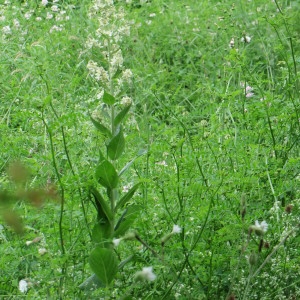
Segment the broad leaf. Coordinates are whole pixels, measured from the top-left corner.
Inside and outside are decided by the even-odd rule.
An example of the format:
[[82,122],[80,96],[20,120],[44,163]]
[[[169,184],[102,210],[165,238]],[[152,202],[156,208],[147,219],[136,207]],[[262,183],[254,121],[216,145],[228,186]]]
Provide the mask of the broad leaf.
[[141,149],[143,150],[140,150],[136,157],[131,160],[131,161],[127,163],[119,173],[119,177],[120,176],[127,171],[130,167],[135,161],[138,158],[143,155],[147,153],[147,150],[145,149]]
[[94,119],[90,116],[91,119],[95,127],[106,137],[110,137],[112,136],[111,131],[99,122],[98,121]]
[[89,258],[89,262],[91,267],[93,271],[97,276],[101,282],[107,286],[108,285],[109,285],[114,278],[118,270],[118,260],[115,253],[113,249],[102,248],[100,247],[96,247],[92,252]]
[[118,221],[116,226],[115,229],[114,236],[116,237],[123,236],[126,232],[132,225],[136,219],[137,217],[138,212],[140,211],[141,207],[137,205],[133,205],[128,207],[127,207],[122,215]]
[[104,103],[108,104],[109,105],[113,105],[116,101],[114,97],[115,96],[113,96],[105,91],[102,99]]
[[117,133],[109,142],[107,146],[107,148],[108,156],[111,158],[109,159],[115,160],[120,157],[124,150],[125,146],[125,140],[123,135],[122,128],[120,127],[118,132]]
[[124,206],[133,196],[136,190],[137,190],[141,183],[138,183],[132,187],[118,202],[116,206],[115,211],[116,211],[120,208],[124,207]]
[[110,241],[112,237],[113,230],[112,225],[108,220],[100,219],[95,225],[92,230],[92,239],[94,243],[101,244],[101,245],[103,248],[108,246],[112,243]]
[[131,107],[131,104],[122,109],[115,118],[114,121],[114,125],[117,126],[121,123],[124,118],[129,111]]
[[105,218],[109,220],[110,221],[113,219],[111,210],[107,202],[103,197],[98,191],[96,188],[92,187],[91,187],[90,191],[93,196],[95,201],[95,205],[98,215],[98,219],[102,219],[101,218],[105,219]]
[[119,178],[117,173],[114,167],[108,160],[104,159],[100,162],[100,163],[96,169],[96,178],[101,185],[107,188],[108,188],[112,189],[117,187]]

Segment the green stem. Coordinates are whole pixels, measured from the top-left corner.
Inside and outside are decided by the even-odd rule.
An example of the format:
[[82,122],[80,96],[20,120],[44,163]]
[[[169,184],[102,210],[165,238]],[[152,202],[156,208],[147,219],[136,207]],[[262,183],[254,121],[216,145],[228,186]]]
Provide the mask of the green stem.
[[55,153],[53,141],[53,137],[52,132],[47,123],[45,120],[43,113],[42,114],[42,120],[43,122],[49,137],[51,153],[53,166],[58,180],[61,191],[61,204],[60,211],[59,226],[59,230],[60,242],[62,254],[65,254],[65,249],[63,239],[63,231],[62,227],[63,219],[63,215],[65,200],[64,193],[65,195],[65,190],[63,184],[61,180],[61,177],[59,173],[55,157]]

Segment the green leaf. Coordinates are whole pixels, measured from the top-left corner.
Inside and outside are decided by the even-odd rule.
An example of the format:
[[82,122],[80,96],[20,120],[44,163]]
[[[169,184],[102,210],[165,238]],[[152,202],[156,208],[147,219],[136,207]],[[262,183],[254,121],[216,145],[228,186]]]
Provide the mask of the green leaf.
[[96,128],[106,137],[112,137],[112,135],[111,131],[99,122],[98,121],[94,119],[90,116],[91,120]]
[[98,289],[96,288],[104,287],[104,285],[103,284],[95,274],[93,274],[88,278],[81,284],[79,286],[80,289],[83,290],[91,292],[92,291]]
[[109,142],[107,146],[108,156],[111,158],[109,159],[115,160],[120,157],[123,152],[125,148],[125,140],[123,135],[122,128],[120,127],[117,133]]
[[131,160],[131,161],[127,163],[119,173],[119,177],[120,176],[129,169],[131,165],[135,162],[136,159],[145,154],[149,152],[145,149],[141,149],[143,150],[140,150],[136,157]]
[[126,115],[129,111],[131,107],[131,104],[122,109],[115,118],[114,121],[114,126],[118,126],[122,121]]
[[111,224],[108,220],[100,219],[94,226],[92,230],[92,241],[96,243],[101,244],[103,248],[108,247],[110,244],[111,246],[111,241],[110,241],[112,237],[113,229]]
[[120,208],[124,207],[124,206],[133,196],[136,190],[137,190],[141,183],[138,183],[132,187],[118,202],[116,206],[115,211],[116,211]]
[[115,96],[113,96],[105,91],[104,90],[104,94],[102,99],[104,103],[108,104],[109,105],[113,105],[116,101],[114,97]]
[[132,225],[136,219],[138,213],[141,209],[142,208],[138,205],[133,205],[128,207],[127,207],[122,215],[118,221],[116,226],[115,228],[114,237],[123,236],[126,232]]
[[91,253],[89,260],[90,265],[93,271],[97,276],[101,282],[103,282],[106,286],[109,285],[114,278],[117,273],[118,269],[118,260],[116,254],[115,254],[113,249],[102,248],[100,247],[96,247]]
[[117,187],[119,179],[118,175],[114,167],[108,160],[104,159],[100,162],[100,163],[96,169],[96,178],[101,185],[107,188],[108,188],[112,189]]
[[91,193],[94,197],[95,203],[95,207],[96,207],[99,219],[101,218],[105,218],[109,220],[111,223],[112,219],[113,219],[111,210],[107,202],[103,197],[98,191],[95,187],[91,187],[90,191]]

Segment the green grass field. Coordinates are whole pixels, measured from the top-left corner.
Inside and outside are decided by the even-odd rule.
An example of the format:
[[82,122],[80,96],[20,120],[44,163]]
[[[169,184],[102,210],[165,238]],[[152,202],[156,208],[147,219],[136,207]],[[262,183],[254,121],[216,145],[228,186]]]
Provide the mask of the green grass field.
[[8,0],[0,2],[0,299],[106,299],[269,300],[300,299],[300,216],[300,79],[300,0],[281,1],[151,0],[39,0],[25,1]]

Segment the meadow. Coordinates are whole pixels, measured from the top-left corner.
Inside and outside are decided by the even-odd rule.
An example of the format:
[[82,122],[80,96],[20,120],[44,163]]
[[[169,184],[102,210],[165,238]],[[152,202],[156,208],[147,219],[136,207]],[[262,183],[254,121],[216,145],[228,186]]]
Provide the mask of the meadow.
[[300,142],[300,85],[299,74],[300,52],[300,0],[249,1],[185,0],[4,0],[0,7],[0,299],[122,299],[269,300],[300,299]]

